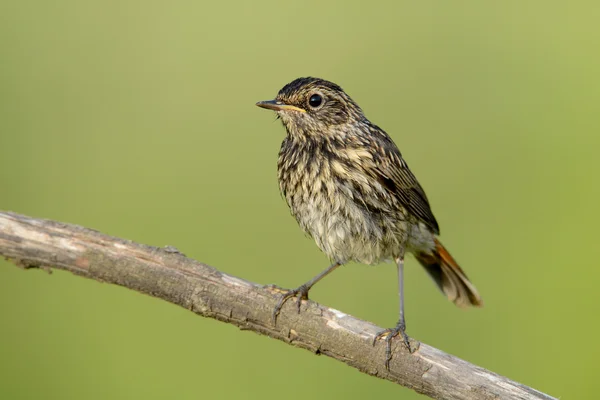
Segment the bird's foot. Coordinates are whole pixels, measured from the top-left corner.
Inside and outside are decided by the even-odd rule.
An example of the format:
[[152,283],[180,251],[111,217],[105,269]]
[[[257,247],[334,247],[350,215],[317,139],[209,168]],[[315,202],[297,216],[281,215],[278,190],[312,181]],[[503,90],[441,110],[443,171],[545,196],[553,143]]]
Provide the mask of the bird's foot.
[[394,337],[401,335],[404,344],[410,353],[413,352],[411,348],[408,335],[405,332],[406,327],[404,321],[400,321],[395,328],[386,329],[376,334],[373,341],[373,345],[375,345],[376,341],[381,338],[385,336],[386,348],[386,356],[385,367],[389,372],[390,362],[392,358],[391,343]]
[[302,285],[295,289],[284,291],[279,300],[273,311],[272,316],[272,320],[274,327],[276,324],[277,318],[284,304],[291,298],[296,297],[297,299],[297,310],[299,314],[302,300],[308,300],[308,295],[309,289],[306,285]]

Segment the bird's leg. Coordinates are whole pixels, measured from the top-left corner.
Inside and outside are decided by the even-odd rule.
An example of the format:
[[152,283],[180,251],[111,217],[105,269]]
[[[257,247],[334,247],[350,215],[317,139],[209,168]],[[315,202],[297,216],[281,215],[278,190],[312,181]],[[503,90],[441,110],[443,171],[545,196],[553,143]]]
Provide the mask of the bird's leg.
[[276,321],[280,311],[286,301],[293,297],[297,297],[297,305],[298,313],[300,313],[301,301],[304,299],[308,299],[308,293],[311,288],[319,281],[329,274],[338,267],[343,264],[339,262],[335,262],[326,269],[313,278],[309,281],[295,289],[290,290],[283,294],[280,298],[272,314],[273,325],[276,325]]
[[386,342],[386,359],[385,364],[387,369],[389,370],[389,364],[392,358],[391,346],[391,342],[394,337],[401,335],[404,343],[409,351],[412,352],[411,350],[408,336],[405,332],[406,326],[404,312],[404,257],[399,257],[395,259],[398,271],[399,299],[399,319],[397,325],[393,328],[384,330],[376,335],[374,339],[373,344],[381,337],[386,336],[385,340]]

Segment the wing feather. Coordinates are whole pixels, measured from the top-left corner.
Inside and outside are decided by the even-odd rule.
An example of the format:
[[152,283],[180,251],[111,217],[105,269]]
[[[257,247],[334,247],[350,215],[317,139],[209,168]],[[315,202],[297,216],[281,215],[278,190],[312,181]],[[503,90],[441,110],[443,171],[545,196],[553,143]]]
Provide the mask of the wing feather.
[[399,201],[407,210],[412,215],[429,227],[435,234],[439,234],[439,226],[431,210],[430,204],[424,191],[414,175],[409,168],[397,147],[392,140],[386,133],[372,124],[371,128],[375,131],[368,137],[371,142],[368,148],[373,150],[373,160],[372,167],[365,170],[365,171],[387,188],[392,195],[396,197]]

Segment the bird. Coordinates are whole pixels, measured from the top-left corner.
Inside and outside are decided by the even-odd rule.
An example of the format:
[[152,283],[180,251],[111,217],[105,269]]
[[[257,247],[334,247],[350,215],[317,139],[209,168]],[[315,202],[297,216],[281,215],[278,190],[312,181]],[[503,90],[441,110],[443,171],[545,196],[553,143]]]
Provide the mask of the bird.
[[289,299],[297,297],[298,313],[303,299],[308,299],[308,293],[314,285],[339,267],[351,261],[371,265],[393,260],[397,267],[399,302],[399,318],[396,326],[378,333],[373,341],[386,337],[386,369],[392,357],[391,340],[399,335],[410,352],[411,348],[406,329],[404,306],[404,260],[407,253],[413,254],[444,295],[459,307],[473,306],[480,307],[484,304],[477,290],[465,273],[439,240],[440,230],[425,192],[410,169],[397,146],[385,131],[368,120],[361,108],[340,86],[323,78],[303,77],[294,80],[283,87],[274,100],[260,101],[255,104],[259,107],[275,111],[286,130],[277,161],[279,188],[299,226],[331,260],[331,265],[309,281],[292,290],[284,291],[273,312],[274,325],[282,307]]

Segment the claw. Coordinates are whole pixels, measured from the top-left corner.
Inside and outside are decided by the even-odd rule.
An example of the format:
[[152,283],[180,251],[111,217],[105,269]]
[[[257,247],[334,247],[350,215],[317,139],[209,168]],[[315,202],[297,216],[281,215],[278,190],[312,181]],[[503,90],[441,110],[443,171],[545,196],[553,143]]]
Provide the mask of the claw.
[[276,324],[277,318],[283,306],[290,298],[297,297],[297,312],[300,313],[301,309],[301,304],[302,300],[308,300],[308,288],[303,285],[295,289],[290,290],[284,293],[280,298],[272,313],[272,320],[274,327]]
[[408,349],[409,353],[413,352],[410,346],[409,338],[405,331],[405,324],[400,323],[394,328],[384,330],[375,335],[372,345],[374,346],[377,340],[385,336],[386,348],[386,356],[385,367],[389,372],[390,366],[390,362],[392,358],[392,354],[391,345],[393,338],[399,335],[402,336],[403,342],[407,349]]

